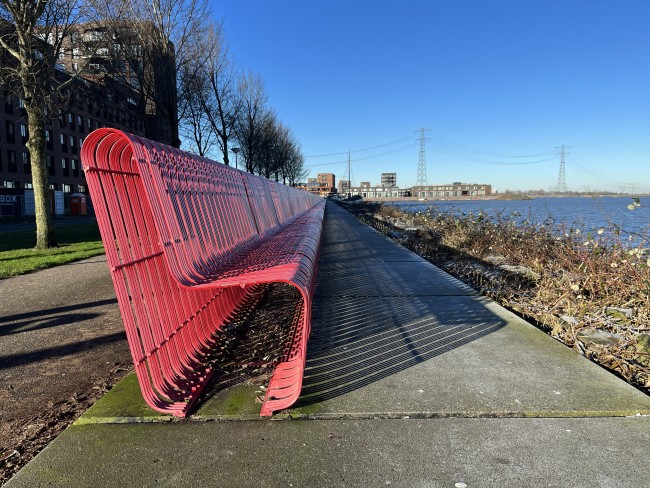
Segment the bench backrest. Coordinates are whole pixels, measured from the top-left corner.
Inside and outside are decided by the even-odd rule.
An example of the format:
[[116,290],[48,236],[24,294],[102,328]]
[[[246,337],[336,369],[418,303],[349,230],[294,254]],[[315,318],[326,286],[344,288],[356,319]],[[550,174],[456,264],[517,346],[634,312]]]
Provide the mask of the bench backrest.
[[[181,416],[186,414],[208,381],[213,369],[207,359],[218,341],[217,332],[255,296],[255,284],[277,280],[277,273],[271,272],[260,278],[218,283],[219,268],[227,269],[229,264],[266,239],[271,240],[294,220],[310,217],[315,209],[322,213],[321,198],[220,164],[113,129],[100,129],[88,135],[82,147],[81,155],[128,340],[144,399],[153,409]],[[265,400],[264,414],[289,406],[300,392],[308,336],[311,299],[304,295],[313,292],[314,269],[303,284],[294,283],[302,291],[303,303],[290,354],[275,370],[280,370],[279,388],[268,385],[269,401]],[[317,262],[318,246],[314,246],[312,263]],[[312,238],[319,242],[319,229]]]
[[[203,284],[221,268],[227,271],[234,261],[317,203],[320,198],[303,191],[298,191],[272,181],[142,138],[112,129],[100,129],[87,137],[85,147],[110,148],[111,153],[120,152],[118,171],[134,171],[136,165],[150,203],[161,243],[173,275],[184,285]],[[85,161],[95,160],[87,153]],[[89,165],[89,172],[95,170]]]

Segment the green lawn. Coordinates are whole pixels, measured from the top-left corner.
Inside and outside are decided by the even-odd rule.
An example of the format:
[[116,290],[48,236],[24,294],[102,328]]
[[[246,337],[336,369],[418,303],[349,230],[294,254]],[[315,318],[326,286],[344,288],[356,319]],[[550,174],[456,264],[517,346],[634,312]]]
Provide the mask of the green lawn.
[[94,256],[103,254],[104,250],[96,223],[69,225],[55,228],[55,232],[60,248],[45,250],[34,250],[35,240],[35,230],[25,230],[0,233],[0,278],[14,276],[36,270],[50,267]]

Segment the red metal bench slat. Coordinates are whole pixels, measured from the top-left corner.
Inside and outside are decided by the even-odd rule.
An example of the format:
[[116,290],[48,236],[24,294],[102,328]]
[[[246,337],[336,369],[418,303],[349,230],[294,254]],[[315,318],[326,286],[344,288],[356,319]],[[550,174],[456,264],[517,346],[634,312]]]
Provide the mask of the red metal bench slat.
[[303,302],[296,319],[293,341],[284,361],[277,366],[268,388],[261,415],[291,406],[300,393],[310,324],[311,307],[320,242],[324,202],[317,197],[157,143],[112,129],[99,129],[87,137],[82,148],[82,158],[137,374],[145,401],[156,410],[185,416],[212,374],[208,360],[210,351],[218,342],[216,334],[261,283],[286,282],[300,290]]

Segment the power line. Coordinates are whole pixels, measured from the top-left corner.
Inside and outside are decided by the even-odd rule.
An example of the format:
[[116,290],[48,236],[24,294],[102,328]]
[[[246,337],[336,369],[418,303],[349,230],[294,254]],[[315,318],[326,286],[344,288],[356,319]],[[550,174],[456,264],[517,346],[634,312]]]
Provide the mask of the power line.
[[457,143],[453,141],[443,138],[440,136],[433,134],[432,137],[440,144],[448,146],[451,149],[461,152],[471,152],[483,154],[500,158],[531,158],[544,156],[553,154],[553,151],[549,151],[535,154],[519,155],[503,154],[486,151]]
[[[398,148],[394,150],[389,151],[373,155],[359,158],[354,158],[353,161],[362,161],[366,160],[373,159],[384,156],[397,153],[413,147],[410,143],[409,145]],[[341,164],[347,164],[347,160],[348,159],[330,163],[322,163],[306,165],[309,167],[326,166]]]
[[411,137],[407,137],[390,142],[373,146],[360,149],[350,150],[341,152],[325,154],[317,155],[305,156],[305,158],[313,158],[334,156],[341,155],[345,155],[349,153],[363,152],[400,143],[411,139]]
[[[530,161],[514,162],[499,161],[494,159],[489,159],[481,155],[492,156],[496,158],[514,159],[533,158],[555,154],[554,151],[550,151],[533,154],[519,155],[497,153],[486,151],[461,144],[455,142],[437,135],[433,134],[431,138],[433,139],[435,146],[433,149],[448,156],[467,161],[481,164],[510,166],[508,165],[519,165],[540,164],[556,160],[552,157],[539,159]],[[327,157],[367,151],[400,143],[410,139],[409,137],[393,141],[364,148],[325,154],[305,156],[307,158]],[[354,158],[355,161],[366,159],[371,159],[403,150],[402,148],[395,151],[383,153],[365,158]],[[332,163],[322,163],[309,166],[325,166],[339,164],[339,161]],[[427,136],[426,140],[431,139]]]
[[457,152],[456,150],[437,147],[432,148],[441,153],[454,158],[470,162],[481,164],[492,165],[512,166],[525,165],[540,164],[556,160],[553,157],[530,161],[525,161],[509,162],[490,160]]
[[628,185],[628,183],[614,178],[609,177],[605,177],[594,172],[589,169],[572,158],[570,158],[566,161],[578,169],[596,179],[602,182],[612,184],[610,183],[615,183],[621,185]]

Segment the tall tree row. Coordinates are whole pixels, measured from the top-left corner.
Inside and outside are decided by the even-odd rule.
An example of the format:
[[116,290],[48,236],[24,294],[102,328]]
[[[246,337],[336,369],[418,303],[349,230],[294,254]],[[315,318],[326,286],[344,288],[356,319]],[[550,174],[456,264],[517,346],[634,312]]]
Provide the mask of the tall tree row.
[[112,34],[122,50],[115,54],[117,62],[127,63],[128,69],[120,71],[135,79],[123,80],[140,92],[140,98],[147,101],[142,108],[145,112],[152,109],[146,104],[155,104],[155,111],[167,120],[164,127],[146,127],[144,136],[154,138],[162,131],[166,131],[166,136],[176,148],[180,146],[178,100],[175,96],[160,96],[161,87],[171,87],[175,84],[180,93],[185,93],[183,74],[203,55],[197,48],[201,39],[209,33],[211,26],[209,19],[211,14],[208,0],[104,0],[119,2],[120,17],[115,20]]
[[304,161],[299,144],[290,130],[278,120],[276,113],[268,104],[268,97],[261,76],[253,72],[243,72],[237,65],[224,37],[222,24],[212,24],[203,38],[195,40],[194,47],[196,54],[183,68],[179,107],[181,122],[181,132],[189,147],[201,155],[213,156],[227,164],[232,164],[231,151],[236,146],[241,152],[242,166],[245,170],[292,185],[305,178]]
[[[241,149],[242,162],[247,170],[294,184],[302,175],[302,159],[299,146],[288,129],[281,124],[268,106],[264,86],[258,74],[243,73],[237,66],[224,38],[221,24],[212,22],[208,0],[0,0],[0,47],[4,53],[0,69],[0,83],[21,100],[27,115],[28,135],[26,146],[29,152],[36,213],[36,248],[56,247],[50,203],[45,130],[53,115],[64,109],[76,78],[84,75],[90,59],[101,49],[107,61],[106,74],[130,86],[139,92],[143,119],[160,120],[160,117],[146,117],[153,110],[165,120],[163,127],[149,127],[145,122],[145,136],[154,138],[163,131],[175,146],[185,145],[202,155],[213,156],[217,149],[224,164],[231,164],[230,152],[235,145]],[[76,43],[81,43],[85,61],[78,63],[63,76],[58,59]],[[95,25],[100,36],[85,44],[78,31],[81,25]],[[159,97],[160,87],[177,85],[177,96]]]

